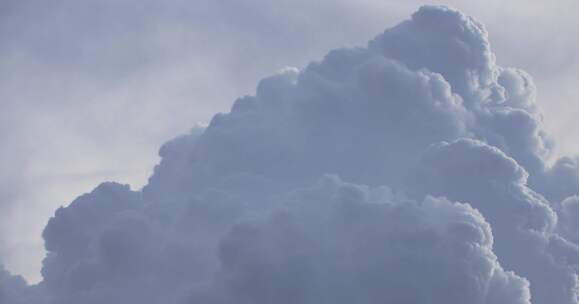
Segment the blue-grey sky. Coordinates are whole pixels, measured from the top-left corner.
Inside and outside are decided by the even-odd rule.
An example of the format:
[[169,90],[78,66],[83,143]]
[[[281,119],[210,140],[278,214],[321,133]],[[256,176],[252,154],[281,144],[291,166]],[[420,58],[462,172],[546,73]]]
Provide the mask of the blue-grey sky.
[[[112,180],[130,184],[137,190],[145,184],[159,158],[157,152],[161,144],[199,123],[206,124],[216,112],[226,112],[237,97],[253,93],[259,80],[287,66],[302,68],[312,60],[319,60],[329,50],[339,47],[362,46],[375,35],[409,17],[424,1],[315,1],[215,1],[59,0],[55,1],[5,0],[0,3],[0,136],[0,258],[8,269],[38,282],[41,259],[44,255],[41,232],[57,206],[66,205],[80,194],[89,191],[102,181]],[[556,140],[558,155],[579,152],[579,144],[576,140],[579,90],[575,85],[579,81],[578,2],[571,0],[554,3],[524,0],[508,1],[449,1],[428,1],[453,6],[485,23],[499,65],[522,68],[533,76],[538,90],[537,102],[543,111],[546,128]]]

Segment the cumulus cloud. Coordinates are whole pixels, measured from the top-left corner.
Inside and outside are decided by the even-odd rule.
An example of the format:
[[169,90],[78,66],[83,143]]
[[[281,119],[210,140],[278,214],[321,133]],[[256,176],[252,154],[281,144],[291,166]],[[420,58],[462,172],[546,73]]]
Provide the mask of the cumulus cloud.
[[13,275],[10,273],[0,264],[0,303],[15,304],[27,304],[44,303],[47,298],[46,294],[41,286],[28,286],[23,278],[19,276]]
[[558,159],[553,166],[550,167],[538,178],[542,180],[537,183],[537,188],[541,189],[545,196],[549,198],[555,204],[570,196],[575,195],[579,192],[579,156],[572,157],[566,156]]
[[26,283],[22,277],[13,276],[9,273],[0,265],[0,300],[2,300],[2,303],[22,303],[19,299],[20,294],[26,287]]
[[201,126],[161,147],[162,160],[141,192],[117,183],[105,183],[56,211],[43,232],[48,253],[43,264],[43,280],[38,286],[21,288],[44,295],[38,303],[363,303],[396,302],[577,304],[579,249],[575,224],[578,184],[575,158],[564,158],[551,167],[546,162],[553,149],[552,141],[543,129],[532,80],[524,71],[497,66],[484,26],[472,18],[448,7],[424,6],[409,19],[379,35],[365,47],[335,50],[303,69],[287,68],[259,83],[255,95],[238,98],[229,113],[217,114],[206,128]]
[[562,240],[554,232],[557,221],[557,215],[542,196],[526,186],[528,174],[515,160],[507,156],[500,150],[478,141],[462,139],[452,143],[441,143],[430,148],[418,166],[416,177],[411,179],[408,188],[421,194],[442,195],[451,199],[469,203],[483,214],[493,228],[495,243],[494,250],[507,269],[515,269],[518,274],[531,280],[534,303],[573,303],[577,302],[576,273],[579,263],[579,247]]
[[345,183],[334,177],[326,177],[312,187],[292,194],[284,208],[266,218],[238,224],[225,236],[219,247],[219,254],[222,266],[212,287],[194,296],[192,303],[392,303],[529,303],[528,282],[511,272],[504,272],[492,251],[493,238],[490,227],[479,212],[469,206],[430,197],[419,203],[393,197],[391,191],[385,187],[373,188]]
[[579,196],[575,195],[565,199],[561,204],[560,219],[559,225],[561,234],[576,244],[579,244],[579,221],[577,220],[579,217]]

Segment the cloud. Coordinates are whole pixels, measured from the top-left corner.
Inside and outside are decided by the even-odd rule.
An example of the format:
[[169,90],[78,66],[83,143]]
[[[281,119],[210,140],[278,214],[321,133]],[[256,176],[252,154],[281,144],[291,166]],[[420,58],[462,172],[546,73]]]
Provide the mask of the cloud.
[[310,188],[298,191],[293,194],[283,209],[266,218],[238,224],[223,238],[219,252],[222,266],[212,287],[194,296],[190,303],[374,303],[378,302],[439,303],[531,303],[527,281],[501,268],[492,252],[493,239],[490,228],[480,213],[468,206],[430,197],[419,203],[394,198],[388,188],[373,188],[345,183],[334,177],[327,177]]
[[188,134],[166,143],[160,150],[161,161],[143,190],[135,191],[119,183],[105,183],[56,211],[43,232],[48,253],[43,263],[43,281],[34,289],[45,295],[44,303],[246,303],[393,302],[496,303],[577,304],[579,253],[573,224],[575,199],[553,200],[574,195],[579,186],[569,179],[564,189],[554,189],[555,181],[575,174],[572,158],[562,159],[551,168],[546,162],[552,152],[552,140],[544,130],[532,80],[524,71],[497,66],[484,26],[472,18],[448,7],[426,6],[419,9],[411,18],[375,37],[366,47],[337,49],[302,69],[286,68],[259,83],[255,95],[238,98],[229,113],[217,114],[207,127],[196,127]]
[[569,197],[562,201],[561,204],[560,218],[559,227],[561,234],[571,241],[572,241],[576,244],[579,244],[579,224],[577,220],[579,216],[579,197],[575,195],[570,197]]
[[545,196],[552,200],[555,204],[560,202],[564,199],[575,194],[579,193],[579,157],[575,156],[573,157],[565,156],[560,158],[542,174],[540,180],[537,184],[537,186]]
[[[327,0],[320,9],[312,10],[309,1],[284,1],[273,4],[268,1],[193,1],[171,0],[167,1],[133,0],[114,1],[88,0],[84,3],[68,0],[57,0],[51,4],[27,0],[5,0],[0,2],[0,35],[4,42],[0,47],[0,69],[7,72],[0,75],[0,134],[4,148],[0,151],[1,185],[8,185],[9,190],[0,189],[0,221],[11,229],[0,229],[0,246],[11,249],[4,257],[7,267],[35,281],[39,279],[40,262],[43,254],[41,232],[47,219],[59,205],[72,201],[80,193],[87,192],[102,180],[115,180],[141,188],[158,160],[156,150],[167,139],[185,131],[196,121],[208,122],[217,111],[227,111],[235,97],[251,92],[257,80],[287,64],[300,66],[322,55],[330,46],[351,44],[374,32],[364,24],[342,14],[344,4]],[[343,22],[338,29],[326,21],[338,16]],[[229,83],[216,90],[215,83]],[[386,13],[377,22],[382,26]],[[318,38],[323,31],[325,39]]]
[[558,216],[541,195],[528,188],[526,184],[528,173],[511,158],[498,149],[470,139],[462,139],[453,143],[441,143],[430,148],[419,165],[415,178],[411,179],[408,188],[421,194],[441,195],[450,199],[468,203],[481,212],[492,226],[495,243],[494,250],[504,267],[515,270],[517,274],[529,279],[532,285],[533,303],[573,303],[577,302],[576,276],[579,259],[579,246],[560,240],[555,231]]
[[[142,187],[158,159],[155,154],[159,146],[170,137],[185,130],[195,121],[208,121],[215,112],[227,110],[234,98],[252,92],[255,83],[265,75],[286,65],[302,67],[312,59],[320,58],[329,48],[364,44],[369,37],[409,15],[422,1],[322,0],[313,5],[305,0],[252,1],[194,1],[170,0],[161,2],[145,0],[93,1],[55,0],[49,5],[37,1],[21,0],[4,0],[0,5],[0,34],[4,42],[0,47],[0,69],[11,72],[0,75],[0,137],[4,140],[0,160],[2,185],[9,185],[1,204],[2,223],[8,228],[0,230],[0,235],[7,267],[33,281],[38,281],[41,258],[44,254],[40,235],[46,220],[58,206],[91,189],[102,180],[113,180],[131,184],[136,188]],[[540,102],[545,112],[547,126],[559,139],[556,147],[559,151],[573,151],[574,108],[572,103],[576,80],[578,45],[571,29],[576,29],[575,0],[559,0],[556,5],[545,2],[487,0],[483,3],[460,0],[430,1],[451,4],[477,16],[489,27],[493,47],[502,63],[526,68],[538,81]]]
[[0,303],[17,304],[26,304],[43,303],[45,298],[45,294],[41,287],[36,286],[32,287],[28,286],[22,277],[13,275],[6,271],[0,263]]
[[4,303],[22,303],[19,299],[21,293],[26,287],[26,283],[22,277],[13,276],[9,273],[0,265],[0,299]]

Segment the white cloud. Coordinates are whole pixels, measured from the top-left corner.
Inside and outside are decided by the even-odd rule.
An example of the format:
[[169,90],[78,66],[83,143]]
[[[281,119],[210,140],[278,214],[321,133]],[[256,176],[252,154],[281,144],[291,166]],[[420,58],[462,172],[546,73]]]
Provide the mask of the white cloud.
[[[288,68],[259,82],[255,95],[238,98],[229,113],[216,115],[206,128],[200,127],[164,145],[159,152],[162,159],[144,189],[135,191],[118,183],[105,183],[56,212],[43,232],[48,253],[43,265],[43,280],[38,286],[21,287],[22,291],[45,294],[49,303],[179,303],[184,302],[235,303],[358,301],[425,301],[427,296],[446,303],[530,303],[576,303],[579,253],[572,224],[574,199],[560,200],[578,194],[577,174],[575,158],[563,158],[551,168],[547,162],[553,154],[552,140],[544,128],[541,113],[535,102],[535,86],[528,75],[517,69],[498,67],[483,24],[451,8],[426,6],[407,20],[379,35],[365,47],[336,49],[302,69]],[[243,13],[231,22],[252,26]],[[327,173],[339,176],[315,183]],[[123,115],[106,118],[123,122]],[[115,106],[122,96],[110,97]],[[568,183],[557,189],[561,178]],[[144,123],[153,120],[145,114]]]
[[393,198],[385,188],[370,189],[366,187],[344,183],[334,177],[327,177],[311,188],[294,193],[283,209],[267,218],[239,224],[226,236],[219,247],[222,266],[212,287],[199,291],[190,299],[192,303],[350,303],[402,302],[423,303],[429,302],[458,303],[531,303],[527,281],[501,268],[492,252],[492,236],[490,227],[479,213],[467,205],[454,204],[442,199],[428,198],[421,203]]

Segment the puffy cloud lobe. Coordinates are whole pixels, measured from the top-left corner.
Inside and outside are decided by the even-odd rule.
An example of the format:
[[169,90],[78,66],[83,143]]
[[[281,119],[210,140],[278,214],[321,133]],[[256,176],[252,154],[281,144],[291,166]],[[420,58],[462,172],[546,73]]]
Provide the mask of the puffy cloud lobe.
[[28,286],[23,278],[19,276],[11,275],[0,263],[0,303],[15,304],[43,304],[46,299],[45,292],[42,286],[39,285],[35,286]]
[[221,231],[220,223],[231,220],[229,216],[236,213],[236,208],[226,208],[218,194],[209,194],[203,198],[171,205],[171,209],[144,201],[140,192],[131,191],[128,186],[114,183],[107,183],[101,185],[92,192],[81,196],[68,207],[58,210],[45,228],[44,236],[49,253],[44,262],[43,272],[44,280],[55,303],[176,303],[195,282],[210,275],[207,269],[216,258],[213,251],[218,237],[212,234],[212,230]]
[[527,281],[501,268],[492,252],[492,236],[490,227],[484,220],[481,214],[467,205],[452,203],[443,199],[429,198],[420,203],[396,200],[385,188],[374,189],[345,183],[334,177],[327,177],[312,188],[296,192],[284,209],[266,218],[239,224],[225,237],[220,247],[220,255],[223,265],[210,294],[200,293],[191,302],[228,303],[421,303],[530,303]]
[[552,146],[551,141],[541,128],[541,118],[535,114],[535,87],[529,75],[522,71],[515,69],[497,67],[488,40],[488,34],[484,26],[475,20],[452,9],[436,7],[422,7],[410,20],[386,31],[369,43],[369,48],[381,52],[384,56],[398,60],[414,70],[426,69],[441,74],[452,87],[452,91],[461,96],[466,106],[475,118],[475,122],[471,127],[476,136],[508,152],[516,158],[529,170],[538,171],[542,169],[542,163],[550,153]]
[[545,169],[545,173],[540,175],[536,184],[538,189],[555,204],[559,203],[566,198],[575,195],[579,195],[579,157],[575,156],[576,157],[563,157],[559,159],[550,167]]
[[487,33],[483,25],[472,18],[450,8],[428,6],[424,6],[414,13],[411,20],[406,21],[395,27],[387,30],[369,43],[369,48],[377,50],[386,56],[402,62],[414,70],[425,69],[442,74],[447,81],[453,86],[453,90],[465,98],[469,106],[479,106],[473,97],[486,98],[496,90],[496,74],[494,54],[491,52]]
[[[417,170],[408,181],[408,191],[436,195],[444,195],[464,202],[468,202],[483,212],[491,222],[497,216],[501,216],[500,222],[492,223],[495,228],[500,224],[509,225],[518,228],[530,229],[538,231],[552,231],[557,219],[556,215],[549,205],[547,201],[526,187],[528,173],[513,159],[509,157],[497,148],[476,140],[468,139],[461,139],[451,143],[444,142],[433,145],[424,154],[420,163],[416,166]],[[512,195],[501,199],[504,203],[496,200],[502,195]]]
[[467,202],[481,211],[492,226],[495,238],[494,250],[506,268],[515,270],[519,274],[529,279],[533,288],[533,302],[538,303],[577,303],[577,287],[576,275],[579,264],[579,247],[560,239],[554,232],[558,217],[543,197],[526,186],[528,174],[515,160],[505,155],[502,151],[478,141],[462,139],[452,143],[442,143],[434,146],[426,152],[413,178],[409,180],[408,190],[420,194],[443,195],[452,200]]
[[[397,62],[367,51],[338,50],[330,53],[323,62],[312,65],[299,74],[294,70],[286,70],[277,75],[262,81],[258,87],[256,96],[237,100],[229,114],[217,115],[199,140],[199,144],[192,151],[190,157],[199,161],[190,161],[195,169],[188,182],[184,183],[193,187],[217,184],[235,172],[245,172],[270,178],[285,179],[291,182],[305,179],[314,180],[325,172],[335,173],[360,182],[378,184],[391,181],[393,176],[405,168],[400,165],[416,161],[419,151],[427,147],[431,142],[451,138],[465,134],[466,112],[462,106],[460,98],[452,93],[448,84],[440,75],[426,71],[414,72]],[[332,62],[355,61],[355,66],[347,66],[348,71],[337,71]],[[345,79],[333,79],[342,73],[354,74]],[[150,183],[145,190],[154,192],[158,184]],[[161,184],[174,184],[180,180],[167,182],[155,180]],[[405,132],[393,132],[396,128]],[[231,151],[237,154],[232,158]]]
[[[130,190],[128,185],[122,185],[114,183],[105,183],[96,188],[93,192],[79,197],[66,208],[59,209],[47,225],[43,233],[46,248],[50,252],[43,262],[43,272],[44,282],[56,296],[56,302],[67,303],[79,302],[94,303],[108,299],[106,287],[96,293],[94,287],[105,281],[111,281],[143,266],[141,253],[146,254],[143,250],[141,236],[147,232],[146,222],[140,224],[137,219],[130,219],[132,213],[141,208],[140,194]],[[115,289],[114,299],[118,294]],[[128,282],[133,281],[132,277]]]
[[[576,241],[574,198],[558,203],[578,192],[577,166],[573,158],[562,158],[552,167],[545,165],[553,144],[543,130],[540,112],[535,105],[535,89],[530,76],[521,71],[497,66],[483,25],[450,8],[425,6],[406,21],[376,37],[366,48],[338,49],[302,70],[287,68],[259,83],[255,96],[244,96],[235,102],[230,113],[216,115],[207,128],[199,127],[161,147],[162,160],[142,191],[133,191],[127,186],[107,182],[55,213],[43,232],[48,253],[43,266],[44,286],[50,303],[247,303],[382,302],[507,303],[576,304],[579,251]],[[341,178],[328,178],[311,187],[328,172]]]
[[521,109],[533,114],[538,112],[535,102],[536,96],[536,89],[533,83],[532,77],[524,71],[516,68],[505,68],[501,69],[497,80],[499,85],[502,87],[504,99],[504,105],[517,109]]
[[576,219],[579,219],[579,196],[573,196],[566,199],[561,203],[560,220],[559,225],[561,234],[570,240],[579,245],[579,221]]
[[13,276],[9,273],[0,265],[0,301],[3,303],[24,303],[19,300],[20,294],[23,290],[27,288],[26,283],[23,278],[17,276]]

